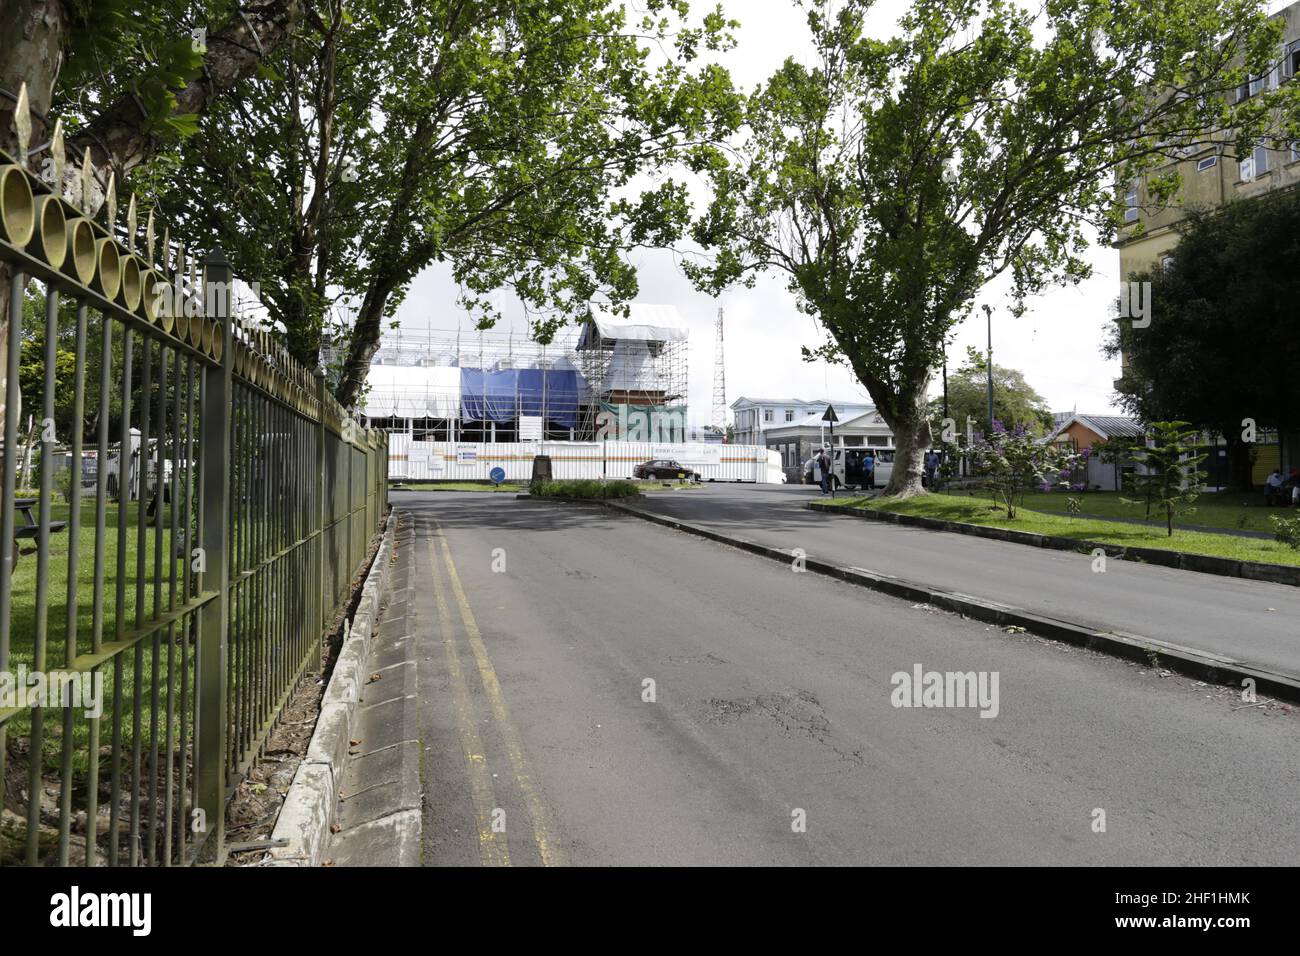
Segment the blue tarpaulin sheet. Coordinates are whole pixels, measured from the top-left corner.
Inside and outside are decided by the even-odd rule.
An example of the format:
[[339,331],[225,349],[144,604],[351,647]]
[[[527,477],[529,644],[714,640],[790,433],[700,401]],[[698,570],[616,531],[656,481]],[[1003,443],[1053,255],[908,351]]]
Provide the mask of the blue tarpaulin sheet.
[[577,372],[573,370],[543,370],[539,369],[484,371],[480,369],[461,368],[461,391],[462,413],[465,420],[503,422],[514,420],[518,416],[544,416],[550,423],[563,427],[576,427],[578,398]]

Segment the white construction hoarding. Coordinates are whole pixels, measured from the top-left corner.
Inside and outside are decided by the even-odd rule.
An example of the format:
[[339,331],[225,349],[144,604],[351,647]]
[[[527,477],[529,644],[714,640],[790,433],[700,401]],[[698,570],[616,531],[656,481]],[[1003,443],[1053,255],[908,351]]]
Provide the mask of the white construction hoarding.
[[488,480],[492,468],[503,467],[508,481],[526,481],[531,477],[533,457],[547,454],[551,459],[553,476],[558,479],[581,478],[631,478],[634,465],[655,459],[671,459],[700,473],[703,480],[766,483],[780,483],[784,480],[779,453],[759,446],[700,443],[669,444],[646,442],[524,442],[502,443],[419,442],[404,434],[389,434],[389,476],[391,480]]

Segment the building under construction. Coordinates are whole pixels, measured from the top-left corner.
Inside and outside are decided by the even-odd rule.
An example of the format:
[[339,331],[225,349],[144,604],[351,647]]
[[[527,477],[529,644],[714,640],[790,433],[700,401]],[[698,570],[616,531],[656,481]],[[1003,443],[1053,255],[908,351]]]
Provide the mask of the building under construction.
[[548,345],[514,333],[491,331],[396,330],[385,336],[371,365],[363,411],[367,424],[421,442],[591,441],[600,436],[601,426],[614,421],[619,436],[631,440],[686,441],[688,365],[687,331],[675,307],[633,303],[627,317],[597,307],[592,321],[563,331]]

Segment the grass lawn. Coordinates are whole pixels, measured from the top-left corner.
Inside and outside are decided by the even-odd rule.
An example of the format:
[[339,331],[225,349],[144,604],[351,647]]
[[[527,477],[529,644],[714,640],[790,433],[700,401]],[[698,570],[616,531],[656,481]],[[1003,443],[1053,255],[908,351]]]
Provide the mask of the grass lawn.
[[1206,532],[1179,531],[1176,525],[1173,537],[1166,536],[1164,529],[1052,514],[1027,508],[1018,510],[1015,520],[1007,520],[1004,510],[992,504],[988,498],[957,495],[931,494],[901,501],[887,498],[851,499],[843,502],[854,507],[1013,530],[1067,537],[1087,542],[1128,547],[1142,547],[1274,564],[1300,565],[1300,552],[1274,541]]
[[[50,534],[49,587],[45,610],[47,629],[45,671],[64,669],[68,627],[69,530]],[[38,560],[36,553],[21,554],[13,579],[10,658],[6,669],[13,674],[21,664],[33,670],[37,616],[36,595]],[[78,653],[87,653],[92,649],[96,503],[92,498],[83,500],[75,581],[74,624]],[[102,640],[113,641],[118,614],[116,603],[118,506],[111,501],[106,506]],[[135,626],[135,600],[138,504],[129,502],[124,513],[127,524],[125,625],[129,629]],[[47,768],[57,767],[61,758],[62,716],[51,710],[46,715],[42,758]],[[154,595],[154,548],[158,534],[154,518],[149,518],[145,538],[145,622],[152,616]],[[103,714],[100,731],[101,746],[110,742],[115,669],[110,663],[99,670],[103,677]],[[74,771],[80,775],[86,768],[89,725],[81,710],[74,708]],[[135,651],[125,653],[122,686],[125,742],[131,740],[131,699],[133,691]],[[171,513],[169,504],[163,514],[161,580],[161,607],[166,610],[171,568],[171,532],[166,526]],[[153,679],[152,641],[146,641],[142,664],[145,734],[149,717],[148,702]],[[30,711],[22,711],[4,724],[10,741],[30,734]],[[159,677],[164,703],[166,698],[168,645],[164,639],[160,648]],[[51,506],[52,521],[68,521],[70,506],[60,500]],[[172,681],[179,686],[181,652],[176,646]],[[183,578],[181,561],[176,559],[178,599]],[[24,550],[35,550],[35,540],[23,540]],[[193,652],[188,661],[192,676]],[[101,772],[105,772],[106,761],[101,759]],[[161,734],[166,721],[159,721]]]
[[[1180,519],[1181,523],[1207,527],[1266,532],[1271,534],[1273,530],[1269,515],[1293,516],[1298,513],[1296,509],[1264,506],[1262,492],[1218,492],[1203,495],[1196,501],[1194,512]],[[1090,491],[1072,496],[1080,499],[1082,513],[1101,516],[1141,520],[1145,520],[1145,507],[1141,505],[1125,505],[1119,493]],[[1025,495],[1025,506],[1037,511],[1067,513],[1067,499],[1072,494],[1059,492],[1034,492]]]

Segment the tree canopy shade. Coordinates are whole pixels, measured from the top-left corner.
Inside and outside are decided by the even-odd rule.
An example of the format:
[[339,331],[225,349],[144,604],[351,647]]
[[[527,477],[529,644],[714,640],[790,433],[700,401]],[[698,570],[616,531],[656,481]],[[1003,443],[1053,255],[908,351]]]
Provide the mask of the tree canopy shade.
[[[805,355],[849,364],[897,437],[898,456],[886,494],[920,494],[923,455],[930,442],[926,395],[948,331],[969,310],[980,287],[1001,274],[1010,274],[1015,308],[1051,282],[1077,282],[1090,273],[1083,255],[1090,228],[1109,240],[1121,215],[1115,181],[1127,181],[1233,121],[1248,141],[1273,120],[1263,102],[1234,104],[1236,86],[1276,58],[1281,33],[1257,0],[1053,0],[1029,9],[1008,0],[915,0],[894,39],[875,40],[862,32],[870,0],[804,0],[817,59],[809,66],[790,59],[749,99],[743,141],[708,167],[714,196],[692,233],[709,254],[688,267],[700,287],[715,291],[765,269],[783,270],[803,309],[818,319],[828,340]],[[1165,196],[1177,183],[1168,176],[1152,176],[1148,190]]]
[[1168,265],[1133,279],[1152,282],[1150,324],[1140,328],[1121,318],[1112,328],[1104,349],[1111,358],[1123,354],[1124,364],[1116,387],[1121,404],[1144,421],[1184,420],[1222,435],[1229,451],[1232,487],[1246,490],[1251,484],[1251,442],[1242,440],[1248,418],[1258,427],[1300,428],[1300,338],[1296,334],[1295,309],[1300,297],[1300,193],[1291,189],[1234,202],[1216,210],[1192,212],[1179,226],[1181,236]]
[[[1013,429],[1018,426],[1033,435],[1041,435],[1052,425],[1052,417],[1044,399],[1027,383],[1023,372],[994,363],[994,419]],[[974,431],[987,432],[989,428],[987,400],[987,359],[975,349],[969,347],[964,365],[948,374],[948,416],[954,420],[957,433],[964,436],[969,417]],[[942,396],[930,402],[930,417],[932,432],[944,416]]]

